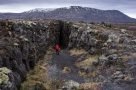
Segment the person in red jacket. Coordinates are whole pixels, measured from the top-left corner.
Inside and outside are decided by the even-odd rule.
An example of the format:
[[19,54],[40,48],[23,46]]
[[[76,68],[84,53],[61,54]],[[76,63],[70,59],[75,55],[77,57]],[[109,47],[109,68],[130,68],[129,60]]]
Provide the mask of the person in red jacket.
[[54,50],[55,50],[57,55],[59,55],[61,48],[60,50],[60,46],[61,45],[57,44],[54,46]]

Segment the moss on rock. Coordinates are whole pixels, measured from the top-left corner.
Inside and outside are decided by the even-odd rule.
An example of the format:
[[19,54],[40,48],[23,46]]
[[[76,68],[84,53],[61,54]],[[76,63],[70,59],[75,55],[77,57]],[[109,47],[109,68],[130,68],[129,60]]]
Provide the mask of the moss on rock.
[[1,68],[0,69],[0,85],[3,84],[7,84],[9,80],[9,78],[8,74],[11,73],[11,70],[7,69],[9,68],[3,67]]

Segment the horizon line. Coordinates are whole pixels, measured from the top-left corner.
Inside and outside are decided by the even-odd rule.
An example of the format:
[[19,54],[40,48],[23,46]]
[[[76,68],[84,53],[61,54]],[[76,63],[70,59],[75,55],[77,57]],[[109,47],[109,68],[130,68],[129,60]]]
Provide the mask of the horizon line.
[[7,12],[9,11],[7,11],[3,12],[5,11],[1,12],[0,13],[13,13],[17,14],[26,12],[37,9],[53,9],[66,8],[71,8],[73,6],[73,7],[79,7],[88,8],[96,9],[101,10],[106,10],[104,11],[108,10],[106,11],[111,10],[116,10],[121,12],[125,14],[131,18],[136,19],[136,17],[134,17],[130,15],[128,15],[128,14],[116,9],[103,9],[90,7],[82,6],[77,5],[77,6],[76,5],[74,6],[72,4],[72,6],[62,7],[50,8],[33,8],[31,9],[18,12],[12,11]]

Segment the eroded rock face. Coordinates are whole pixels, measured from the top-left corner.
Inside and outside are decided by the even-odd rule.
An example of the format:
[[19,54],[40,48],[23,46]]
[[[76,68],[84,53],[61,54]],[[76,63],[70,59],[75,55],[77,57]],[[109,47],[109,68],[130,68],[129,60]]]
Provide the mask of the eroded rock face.
[[[88,77],[90,78],[90,82],[97,82],[97,83],[101,82],[101,89],[104,90],[135,90],[134,84],[135,86],[136,84],[134,81],[136,76],[135,63],[136,47],[135,40],[135,35],[129,34],[128,31],[116,30],[112,29],[100,28],[93,28],[91,24],[79,23],[74,23],[72,28],[71,33],[69,37],[69,47],[72,48],[84,48],[90,54],[96,55],[100,55],[98,59],[94,63],[93,61],[93,66],[87,67],[90,69],[90,68],[94,70],[93,72],[90,71],[90,73],[96,72],[95,77]],[[106,85],[111,85],[111,88]],[[95,89],[98,90],[100,89]]]
[[79,25],[78,27],[76,24],[76,27],[75,25],[71,31],[71,33],[69,37],[69,47],[71,48],[75,47],[82,48],[86,49],[89,53],[90,51],[90,54],[95,54],[99,52],[98,48],[99,50],[102,46],[101,47],[102,44],[100,43],[103,43],[101,39],[98,39],[99,34],[98,36],[99,33],[101,33],[97,30],[93,30],[95,29],[88,28],[89,26],[87,28],[87,25],[82,25],[84,26]]
[[[36,63],[39,59],[40,57],[44,56],[45,53],[49,46],[53,46],[54,44],[59,43],[63,45],[64,44],[60,42],[60,37],[62,37],[62,39],[65,35],[64,36],[60,36],[61,33],[65,33],[61,31],[64,30],[62,29],[69,30],[69,27],[67,27],[69,24],[65,22],[59,21],[36,21],[0,21],[0,70],[2,67],[6,67],[12,71],[9,76],[6,76],[6,77],[11,84],[12,87],[8,89],[6,85],[3,86],[1,83],[4,81],[0,81],[0,89],[5,90],[15,90],[19,87],[21,82],[25,79],[27,72],[31,69],[33,69]],[[66,42],[68,39],[67,37]],[[7,84],[9,87],[8,83]],[[2,75],[4,75],[3,73]]]

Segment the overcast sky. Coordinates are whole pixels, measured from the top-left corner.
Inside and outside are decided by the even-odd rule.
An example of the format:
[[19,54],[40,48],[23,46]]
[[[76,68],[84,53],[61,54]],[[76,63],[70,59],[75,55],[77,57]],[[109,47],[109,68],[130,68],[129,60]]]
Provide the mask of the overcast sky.
[[112,10],[112,9],[119,10],[128,15],[134,18],[136,18],[136,0],[0,0],[0,12],[21,12],[36,8],[56,8],[63,7],[76,6],[80,6],[96,8],[98,9],[109,10],[109,9]]

